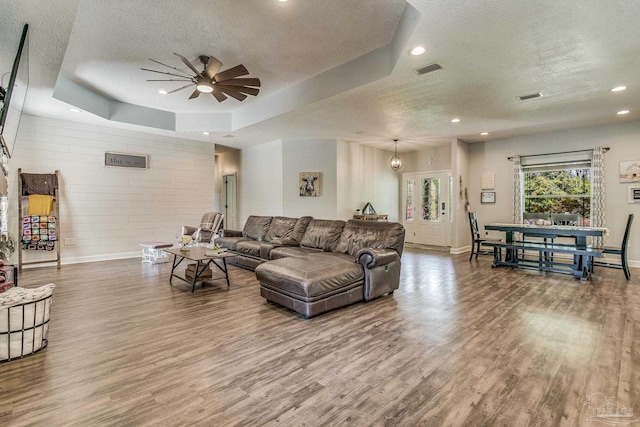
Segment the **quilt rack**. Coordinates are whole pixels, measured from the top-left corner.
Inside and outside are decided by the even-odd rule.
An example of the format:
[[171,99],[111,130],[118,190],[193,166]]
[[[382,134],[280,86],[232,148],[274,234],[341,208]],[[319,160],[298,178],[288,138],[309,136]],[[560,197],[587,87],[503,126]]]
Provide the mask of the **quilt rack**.
[[[61,266],[60,218],[59,213],[59,171],[57,170],[52,174],[23,174],[22,170],[18,168],[18,215],[20,243],[18,245],[18,268],[21,273],[23,265],[42,264],[56,262],[58,270]],[[23,229],[27,216],[25,200],[28,200],[29,196],[34,194],[52,196],[52,208],[50,213],[46,218],[54,217],[54,233],[56,239],[52,240],[55,247],[55,259],[41,259],[34,261],[29,261],[25,262],[23,259],[23,251],[28,250],[23,247]]]

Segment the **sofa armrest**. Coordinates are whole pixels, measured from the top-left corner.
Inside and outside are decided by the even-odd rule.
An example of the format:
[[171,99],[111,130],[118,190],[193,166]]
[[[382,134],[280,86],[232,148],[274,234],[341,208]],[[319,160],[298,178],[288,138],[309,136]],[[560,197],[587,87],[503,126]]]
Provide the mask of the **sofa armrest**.
[[364,270],[364,282],[363,297],[366,302],[386,294],[390,294],[399,287],[400,280],[401,260],[400,255],[395,250],[389,249],[364,248],[359,251],[356,256],[356,261],[362,265]]
[[389,264],[399,259],[399,254],[394,250],[388,249],[364,248],[357,252],[356,258],[357,262],[369,269]]
[[235,230],[223,229],[221,235],[221,237],[242,237],[242,231]]

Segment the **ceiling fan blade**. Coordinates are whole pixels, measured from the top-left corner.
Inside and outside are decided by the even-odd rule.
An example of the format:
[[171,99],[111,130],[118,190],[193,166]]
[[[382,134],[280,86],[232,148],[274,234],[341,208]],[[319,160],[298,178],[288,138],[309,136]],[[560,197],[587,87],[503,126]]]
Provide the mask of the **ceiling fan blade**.
[[193,99],[198,97],[199,96],[201,92],[197,89],[194,90],[194,91],[189,98],[189,99]]
[[218,72],[222,66],[223,65],[221,61],[220,61],[216,58],[212,56],[209,56],[205,69],[204,73],[212,82],[214,77]]
[[223,80],[222,84],[230,86],[251,86],[260,87],[261,83],[260,79],[256,78],[232,78],[234,79]]
[[255,88],[238,86],[228,86],[220,84],[215,85],[217,86],[221,89],[219,90],[227,91],[229,90],[247,94],[255,96],[259,94],[259,89]]
[[239,101],[243,101],[247,96],[241,93],[241,92],[234,88],[229,87],[219,86],[218,89],[227,95],[231,96]]
[[189,79],[148,79],[145,81],[184,81],[192,81]]
[[178,77],[187,79],[191,79],[190,75],[189,77],[175,74],[173,73],[154,70],[143,68],[140,69],[142,70],[156,73]]
[[190,87],[194,86],[192,85],[194,84],[190,84],[185,86],[184,86],[174,90],[167,92],[167,94],[173,93],[184,89]]
[[220,102],[222,102],[226,100],[227,98],[227,96],[222,93],[219,89],[215,89],[215,87],[213,93],[212,91],[212,96],[213,96]]
[[200,75],[201,73],[195,68],[191,62],[190,62],[184,57],[176,53],[173,54],[180,58],[182,62],[190,68],[196,75]]
[[152,59],[151,58],[147,58],[151,61],[160,65],[167,67],[184,74],[189,76],[191,75],[182,70],[175,67],[171,66],[168,65]]
[[242,65],[238,65],[215,75],[214,77],[214,81],[219,82],[230,79],[240,76],[247,75],[249,74],[248,70]]

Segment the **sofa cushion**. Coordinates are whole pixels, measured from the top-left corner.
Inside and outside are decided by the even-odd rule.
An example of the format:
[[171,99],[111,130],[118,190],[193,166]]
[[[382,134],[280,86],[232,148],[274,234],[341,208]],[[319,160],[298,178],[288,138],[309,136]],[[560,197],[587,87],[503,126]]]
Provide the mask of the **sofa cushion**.
[[246,241],[238,242],[236,248],[238,254],[246,255],[258,258],[260,257],[260,248],[262,243],[257,241],[251,240]]
[[345,225],[345,222],[341,220],[324,220],[312,219],[309,223],[303,236],[300,242],[300,245],[306,247],[319,249],[328,252],[333,251],[337,245]]
[[310,222],[313,218],[310,216],[303,216],[298,219],[296,223],[292,233],[290,237],[295,241],[300,242]]
[[364,280],[363,267],[356,263],[352,259],[333,254],[317,253],[300,258],[288,257],[264,263],[256,268],[256,275],[261,284],[271,287],[289,295],[297,296],[303,300],[309,300],[339,292]]
[[269,253],[269,258],[272,260],[289,257],[293,257],[300,258],[310,254],[318,253],[322,253],[320,249],[309,248],[297,246],[283,246],[271,249]]
[[273,218],[263,241],[270,242],[276,239],[290,238],[293,232],[295,226],[299,219],[295,218],[279,217],[277,216]]
[[355,257],[359,250],[368,247],[379,249],[392,249],[397,251],[401,256],[403,247],[405,231],[401,224],[393,222],[349,220],[345,226],[335,251],[351,255]]
[[262,241],[267,232],[272,221],[273,217],[269,216],[249,216],[246,222],[242,233],[243,237],[244,237],[259,241]]
[[235,251],[237,250],[237,245],[239,242],[250,241],[252,239],[245,237],[220,237],[215,240],[215,244],[227,249]]

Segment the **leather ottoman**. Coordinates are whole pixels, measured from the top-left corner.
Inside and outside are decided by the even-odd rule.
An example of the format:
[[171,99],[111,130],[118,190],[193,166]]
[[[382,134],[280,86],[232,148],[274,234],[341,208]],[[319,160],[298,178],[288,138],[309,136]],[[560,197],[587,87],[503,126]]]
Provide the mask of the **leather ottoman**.
[[363,288],[364,276],[363,267],[355,261],[351,255],[322,252],[301,257],[282,258],[259,265],[255,271],[261,287],[261,295],[268,300],[279,304],[298,312],[308,318],[329,310],[357,302],[363,301]]

